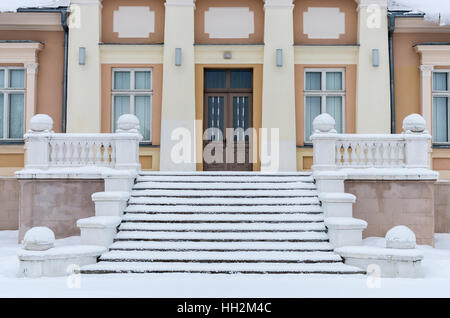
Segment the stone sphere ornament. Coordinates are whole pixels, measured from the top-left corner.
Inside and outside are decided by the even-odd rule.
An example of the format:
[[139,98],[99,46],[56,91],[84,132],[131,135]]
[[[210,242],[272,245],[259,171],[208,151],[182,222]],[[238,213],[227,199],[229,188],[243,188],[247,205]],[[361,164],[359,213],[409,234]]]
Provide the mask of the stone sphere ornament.
[[47,250],[53,247],[55,240],[55,236],[53,231],[47,227],[33,227],[27,231],[24,237],[23,242],[23,247],[25,250],[40,251]]
[[323,113],[315,118],[313,121],[313,127],[314,131],[325,132],[335,132],[335,120],[332,116],[327,113]]
[[426,122],[424,118],[420,115],[418,114],[412,114],[408,116],[403,120],[403,128],[404,132],[422,133],[425,131],[426,127]]
[[139,125],[139,120],[135,115],[129,114],[124,114],[119,117],[117,121],[117,125],[118,131],[138,131],[140,126]]
[[414,249],[416,246],[416,237],[413,231],[406,226],[400,225],[394,227],[388,231],[385,237],[386,243],[386,248],[403,249]]
[[45,114],[36,114],[38,115],[33,116],[30,121],[30,129],[35,132],[49,132],[52,130],[53,122],[52,118],[49,116]]

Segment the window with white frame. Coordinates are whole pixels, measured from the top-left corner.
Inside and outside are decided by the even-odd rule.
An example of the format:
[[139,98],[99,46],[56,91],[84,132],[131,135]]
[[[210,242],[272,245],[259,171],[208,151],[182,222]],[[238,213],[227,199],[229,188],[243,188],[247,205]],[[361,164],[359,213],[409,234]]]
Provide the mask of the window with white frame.
[[139,118],[140,126],[140,131],[143,137],[143,142],[151,142],[151,125],[152,103],[152,70],[143,68],[129,69],[122,68],[118,69],[113,69],[112,98],[112,110],[113,130],[115,131],[118,118],[124,114],[134,114]]
[[25,92],[25,69],[18,67],[0,67],[0,140],[19,140],[23,139],[24,131]]
[[446,143],[450,142],[450,131],[449,122],[450,122],[449,115],[450,117],[449,109],[450,95],[449,78],[450,70],[438,70],[433,73],[432,98],[433,96],[433,143]]
[[344,127],[345,93],[345,69],[321,69],[316,68],[312,69],[305,69],[305,82],[304,93],[305,99],[304,103],[305,107],[305,143],[311,143],[310,137],[313,133],[312,123],[315,117],[316,117],[322,113],[328,113],[336,120],[336,129],[338,133],[344,133]]

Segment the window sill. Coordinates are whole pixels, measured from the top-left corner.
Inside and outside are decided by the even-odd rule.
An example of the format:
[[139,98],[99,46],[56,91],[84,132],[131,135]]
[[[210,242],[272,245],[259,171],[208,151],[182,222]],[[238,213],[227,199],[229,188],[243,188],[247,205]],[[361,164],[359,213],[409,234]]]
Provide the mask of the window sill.
[[153,147],[158,148],[161,146],[159,145],[154,145],[150,142],[140,142],[139,145],[141,147]]
[[25,145],[24,140],[0,140],[0,145]]
[[450,149],[450,143],[446,144],[432,144],[432,148],[435,149]]

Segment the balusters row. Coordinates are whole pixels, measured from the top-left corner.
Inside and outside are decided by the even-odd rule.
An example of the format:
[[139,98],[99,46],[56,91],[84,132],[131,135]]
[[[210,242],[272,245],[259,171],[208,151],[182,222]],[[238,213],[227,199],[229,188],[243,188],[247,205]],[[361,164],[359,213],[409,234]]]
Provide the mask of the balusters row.
[[340,140],[336,142],[336,165],[341,166],[351,166],[370,167],[374,166],[395,167],[399,167],[404,165],[405,160],[404,150],[405,146],[403,142],[395,141],[350,141]]
[[110,141],[89,140],[85,141],[73,140],[56,140],[50,140],[50,164],[54,166],[84,166],[88,165],[103,166],[113,166],[115,162],[115,149],[114,144]]

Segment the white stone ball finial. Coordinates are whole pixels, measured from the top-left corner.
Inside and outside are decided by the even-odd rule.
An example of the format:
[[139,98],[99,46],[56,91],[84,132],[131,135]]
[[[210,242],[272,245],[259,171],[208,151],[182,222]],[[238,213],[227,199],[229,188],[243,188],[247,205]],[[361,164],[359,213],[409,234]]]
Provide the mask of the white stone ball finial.
[[421,115],[417,114],[412,114],[408,116],[403,120],[403,131],[406,133],[410,132],[415,133],[424,133],[426,128],[426,122],[424,118]]
[[140,127],[139,123],[139,119],[134,115],[130,114],[124,114],[119,117],[117,121],[117,128],[116,132],[133,132],[138,133]]
[[323,113],[319,115],[313,120],[313,130],[316,132],[323,132],[321,133],[330,132],[336,132],[335,127],[335,121],[333,117],[327,113]]
[[45,114],[38,114],[34,116],[33,116],[30,121],[30,127],[31,131],[36,132],[51,132],[52,130],[53,125],[53,121],[51,117]]
[[408,228],[408,227],[403,225],[399,225],[394,227],[388,231],[385,237],[386,243],[386,248],[403,249],[414,249],[416,246],[416,237],[413,231]]
[[55,240],[55,236],[53,231],[47,227],[33,227],[26,232],[23,241],[23,248],[27,250],[40,251],[47,250],[53,247]]

